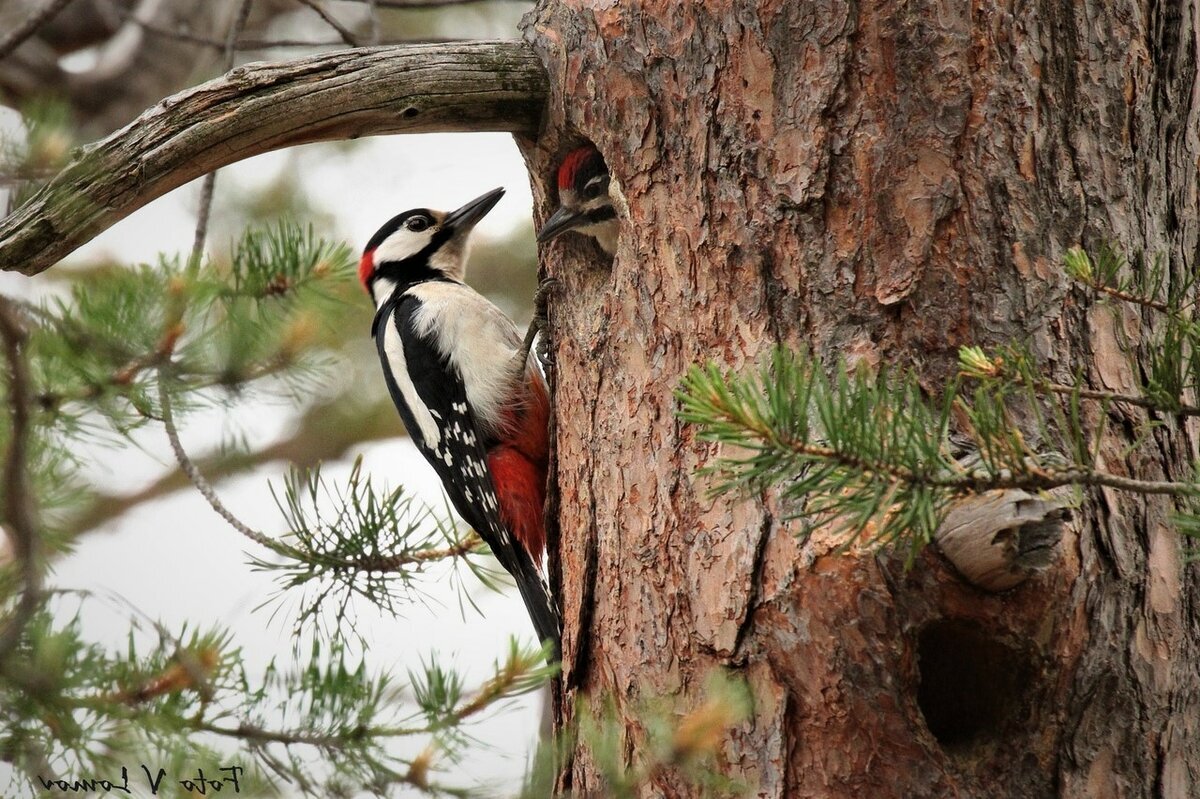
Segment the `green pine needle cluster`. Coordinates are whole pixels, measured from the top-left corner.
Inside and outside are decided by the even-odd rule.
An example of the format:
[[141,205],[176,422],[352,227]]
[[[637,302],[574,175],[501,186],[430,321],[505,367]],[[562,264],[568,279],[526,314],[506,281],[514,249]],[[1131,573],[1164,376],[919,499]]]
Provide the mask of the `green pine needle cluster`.
[[725,455],[703,473],[715,478],[714,491],[721,494],[740,489],[756,492],[777,484],[799,516],[831,520],[852,538],[865,535],[870,543],[913,541],[915,546],[930,540],[951,491],[940,481],[954,466],[944,447],[950,408],[949,403],[929,404],[912,376],[873,375],[863,370],[836,369],[830,378],[821,363],[808,354],[779,348],[759,374],[745,377],[722,371],[714,365],[692,368],[681,383],[679,417],[698,426],[700,439],[726,445]]
[[[114,651],[85,639],[78,613],[61,622],[55,619],[71,612],[66,606],[70,596],[61,596],[52,608],[37,613],[29,620],[20,646],[6,664],[0,682],[0,749],[16,769],[3,795],[16,797],[41,780],[59,779],[65,775],[94,774],[119,783],[120,769],[133,759],[164,766],[174,763],[178,774],[197,763],[218,763],[245,768],[249,762],[237,752],[219,751],[214,741],[180,734],[180,729],[193,729],[198,715],[232,691],[239,691],[242,681],[228,636],[220,631],[188,632],[173,637],[157,626],[135,617],[124,651]],[[247,768],[242,785],[265,796],[266,786]],[[76,596],[75,600],[102,602],[99,598]],[[155,643],[144,646],[147,631]]]
[[222,400],[220,391],[270,390],[288,397],[306,388],[323,360],[312,348],[328,304],[348,282],[354,260],[347,246],[328,244],[294,222],[281,222],[272,228],[249,232],[232,248],[229,270],[191,267],[180,258],[161,258],[158,264],[93,270],[74,282],[67,296],[54,297],[29,310],[31,333],[28,351],[42,423],[70,436],[82,424],[104,421],[122,436],[163,416],[157,395],[160,375],[176,411]]
[[280,589],[277,601],[297,607],[294,613],[297,636],[304,629],[334,639],[356,634],[353,599],[360,598],[391,615],[401,615],[419,596],[419,580],[431,567],[444,580],[442,565],[462,566],[486,585],[493,585],[498,575],[486,558],[486,545],[472,532],[463,532],[449,520],[449,508],[439,513],[399,487],[391,490],[377,488],[365,474],[358,458],[344,487],[331,486],[318,469],[293,469],[272,493],[289,532],[271,545],[274,558],[254,557],[252,562],[257,569],[277,573]]

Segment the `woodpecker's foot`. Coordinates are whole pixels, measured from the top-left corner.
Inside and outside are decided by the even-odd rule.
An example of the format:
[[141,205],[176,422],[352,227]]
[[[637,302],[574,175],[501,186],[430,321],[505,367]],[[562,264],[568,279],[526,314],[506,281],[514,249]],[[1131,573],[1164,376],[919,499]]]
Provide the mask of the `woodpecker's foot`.
[[539,332],[543,334],[537,342],[536,355],[543,368],[549,368],[553,363],[546,333],[548,329],[548,302],[550,294],[558,288],[560,282],[554,278],[547,278],[540,283],[534,298],[534,310],[532,319],[523,341],[521,354],[525,359],[533,349],[534,342]]

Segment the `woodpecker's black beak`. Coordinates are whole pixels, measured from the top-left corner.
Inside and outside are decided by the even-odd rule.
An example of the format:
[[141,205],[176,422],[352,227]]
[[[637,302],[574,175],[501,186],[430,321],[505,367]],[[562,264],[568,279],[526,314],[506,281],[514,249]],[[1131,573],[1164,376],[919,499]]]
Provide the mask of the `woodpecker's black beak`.
[[465,231],[469,230],[491,210],[505,193],[505,188],[499,187],[473,200],[456,210],[449,213],[442,222],[442,228],[446,230]]
[[587,223],[586,214],[560,206],[546,221],[542,228],[537,234],[536,239],[538,243],[543,243],[567,231]]

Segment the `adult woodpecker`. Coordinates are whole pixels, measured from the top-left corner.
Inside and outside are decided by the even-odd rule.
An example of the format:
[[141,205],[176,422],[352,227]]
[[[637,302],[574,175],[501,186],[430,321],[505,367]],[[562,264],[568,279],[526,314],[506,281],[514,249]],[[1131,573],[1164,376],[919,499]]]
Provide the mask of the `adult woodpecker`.
[[359,277],[377,307],[372,327],[389,392],[413,441],[436,471],[455,509],[490,546],[497,559],[515,579],[540,641],[553,640],[557,657],[559,617],[543,576],[542,560],[545,544],[543,512],[548,461],[548,393],[545,380],[522,346],[522,337],[513,322],[488,300],[463,283],[471,230],[505,193],[500,187],[449,213],[420,208],[403,212],[385,223],[369,241],[360,260]]
[[619,232],[615,200],[619,192],[616,182],[612,180],[603,157],[594,146],[588,145],[572,150],[562,161],[557,174],[557,181],[560,205],[547,220],[537,235],[537,242],[545,242],[566,231],[573,230],[594,237],[604,251],[610,255],[615,254]]

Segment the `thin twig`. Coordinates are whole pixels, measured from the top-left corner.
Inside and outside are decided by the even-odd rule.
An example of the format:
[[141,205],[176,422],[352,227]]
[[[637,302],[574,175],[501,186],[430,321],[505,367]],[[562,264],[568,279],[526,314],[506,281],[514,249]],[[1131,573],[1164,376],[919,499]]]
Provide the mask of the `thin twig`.
[[1172,315],[1176,313],[1166,303],[1128,292],[1097,282],[1089,282],[1088,285],[1095,290],[1122,301],[1150,308],[1164,314]]
[[267,536],[245,524],[223,505],[213,488],[187,454],[183,447],[175,425],[166,383],[165,366],[159,369],[159,391],[164,427],[179,466],[214,511],[245,537],[274,552],[278,547],[277,543]]
[[1048,490],[1065,486],[1108,487],[1142,494],[1183,495],[1195,493],[1196,489],[1191,484],[1166,481],[1149,481],[1123,477],[1109,473],[1076,468],[1064,470],[1040,469],[1036,472],[1003,476],[968,474],[948,475],[932,475],[920,474],[892,463],[872,460],[831,448],[807,444],[799,441],[764,439],[767,444],[781,444],[796,454],[830,462],[868,474],[872,473],[886,475],[896,481],[916,485],[977,493],[1002,489]]
[[315,0],[296,0],[301,4],[309,8],[319,15],[323,21],[336,31],[346,44],[356,48],[359,43],[355,34],[344,26]]
[[0,41],[0,61],[6,57],[25,41],[37,32],[39,28],[53,17],[67,5],[72,0],[49,0],[46,4],[35,12]]
[[22,595],[15,610],[0,634],[0,662],[4,661],[16,647],[25,628],[41,603],[42,583],[40,564],[40,539],[35,518],[34,501],[27,474],[30,425],[30,378],[23,350],[28,334],[21,321],[16,307],[7,297],[0,297],[0,332],[9,369],[9,401],[11,408],[11,438],[4,469],[4,487],[6,498],[5,516],[23,586]]
[[419,550],[415,552],[388,556],[363,557],[344,561],[340,565],[360,571],[373,572],[400,572],[404,567],[419,565],[442,560],[461,558],[471,554],[479,547],[482,541],[473,531],[459,542],[441,549]]
[[1176,408],[1171,408],[1146,397],[1113,392],[1078,388],[1068,385],[1054,383],[1046,381],[1035,383],[1034,388],[1061,395],[1077,395],[1085,399],[1115,402],[1134,406],[1165,413],[1173,413],[1183,416],[1200,416],[1200,407],[1185,404],[1181,404]]
[[[309,408],[302,416],[289,436],[262,449],[240,455],[216,452],[200,455],[193,461],[200,472],[213,482],[273,461],[279,461],[303,465],[334,460],[344,456],[355,445],[393,437],[397,434],[394,408],[387,398],[354,415],[354,421],[348,422],[334,408],[334,401]],[[132,494],[99,494],[79,516],[70,520],[67,532],[71,535],[78,535],[120,516],[131,508],[190,486],[190,481],[181,472],[173,471]]]
[[[205,176],[201,189],[197,222],[189,267],[193,269],[198,268],[203,254],[215,188],[217,170],[213,170]],[[228,30],[225,45],[225,59],[224,68],[227,73],[234,65],[237,40],[247,21],[253,0],[241,0],[236,16]]]

